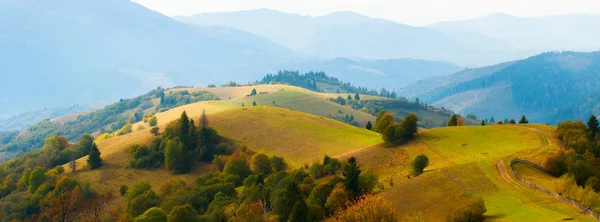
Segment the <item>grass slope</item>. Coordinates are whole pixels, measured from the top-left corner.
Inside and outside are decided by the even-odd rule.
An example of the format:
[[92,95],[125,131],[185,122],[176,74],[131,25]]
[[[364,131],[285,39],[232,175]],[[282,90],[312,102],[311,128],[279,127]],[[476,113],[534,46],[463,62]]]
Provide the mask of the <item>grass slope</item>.
[[382,142],[381,135],[365,129],[355,127],[338,121],[305,113],[278,108],[257,106],[257,107],[238,108],[218,113],[211,117],[211,124],[220,134],[230,138],[242,144],[247,144],[253,150],[283,157],[297,164],[309,163],[321,160],[324,155],[334,156],[338,155]]
[[[214,101],[207,101],[195,103],[179,107],[160,113],[156,114],[159,124],[167,123],[179,117],[184,110],[191,116],[200,115],[204,109],[209,114],[210,114],[230,109],[242,107],[242,103],[246,107],[250,107],[254,101],[260,106],[269,106],[278,107],[295,110],[325,117],[340,115],[353,115],[355,119],[361,126],[365,126],[368,121],[374,122],[375,117],[367,113],[351,109],[350,107],[342,106],[336,103],[326,100],[323,95],[298,87],[283,85],[258,85],[254,86],[231,87],[211,88],[182,88],[173,90],[203,91],[206,90],[216,94],[224,100]],[[254,96],[246,96],[255,88],[259,94]],[[136,123],[133,128],[137,129],[138,125],[146,125],[142,123]]]
[[[541,161],[546,154],[554,152],[558,146],[548,139],[553,128],[541,125],[493,125],[495,126],[450,127],[422,130],[418,139],[404,146],[396,148],[369,148],[354,153],[363,168],[377,172],[387,189],[380,194],[395,203],[399,216],[422,212],[426,221],[445,221],[450,213],[462,205],[469,198],[483,197],[488,210],[485,216],[492,221],[554,221],[566,218],[573,218],[583,221],[592,221],[592,217],[581,215],[575,207],[561,202],[548,195],[531,189],[519,183],[511,176],[504,178],[497,167],[516,157],[525,158],[535,161]],[[410,160],[423,153],[429,157],[431,163],[424,174],[412,179],[406,178],[410,171]],[[388,182],[392,179],[393,185]]]
[[[220,112],[213,111],[209,116],[210,125],[216,129],[221,135],[241,144],[247,144],[249,148],[255,151],[283,157],[292,165],[297,166],[319,160],[325,155],[334,156],[353,151],[383,142],[379,134],[334,120],[305,113],[280,108],[257,106],[258,107],[235,108]],[[198,166],[189,173],[184,175],[173,175],[165,169],[143,170],[128,168],[127,163],[129,156],[126,152],[126,148],[133,144],[145,144],[150,141],[151,135],[148,128],[142,130],[138,130],[126,135],[107,139],[97,143],[104,161],[104,166],[97,170],[85,170],[87,156],[77,160],[78,171],[75,175],[76,179],[83,181],[88,181],[100,189],[112,190],[117,198],[110,203],[111,209],[124,205],[124,199],[117,194],[120,184],[132,184],[136,181],[147,180],[156,191],[159,187],[170,179],[180,179],[190,182],[195,177],[215,169],[210,163]],[[190,116],[195,119],[200,118],[197,114]],[[69,166],[65,163],[64,168],[69,171]],[[158,126],[163,128],[165,123]]]

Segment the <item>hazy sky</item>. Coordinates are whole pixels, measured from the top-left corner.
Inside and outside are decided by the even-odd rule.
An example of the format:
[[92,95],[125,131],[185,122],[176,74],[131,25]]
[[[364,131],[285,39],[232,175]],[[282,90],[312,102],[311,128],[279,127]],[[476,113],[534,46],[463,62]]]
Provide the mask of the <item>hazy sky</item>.
[[600,0],[132,0],[149,8],[170,16],[179,15],[189,15],[206,12],[224,12],[263,8],[274,9],[280,11],[315,16],[319,16],[338,11],[353,11],[372,17],[389,19],[401,23],[413,25],[424,25],[440,21],[468,19],[485,15],[496,12],[502,12],[523,17],[532,17],[546,15],[581,13],[600,14]]

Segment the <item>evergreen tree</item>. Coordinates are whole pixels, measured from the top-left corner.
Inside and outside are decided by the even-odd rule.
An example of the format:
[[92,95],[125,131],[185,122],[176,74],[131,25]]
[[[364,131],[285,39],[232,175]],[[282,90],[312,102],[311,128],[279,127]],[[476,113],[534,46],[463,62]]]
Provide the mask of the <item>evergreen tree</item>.
[[292,212],[295,204],[303,200],[301,192],[298,186],[294,181],[289,181],[284,190],[279,194],[274,203],[274,210],[276,214],[280,217],[280,221],[286,221],[289,219]]
[[592,138],[596,136],[595,135],[599,133],[600,129],[599,128],[599,123],[598,119],[595,115],[591,115],[589,119],[587,124],[587,128]]
[[184,111],[183,111],[179,119],[180,129],[180,139],[183,144],[185,149],[189,149],[189,148],[191,144],[191,139],[189,135],[190,129],[190,122],[186,112]]
[[256,89],[253,88],[250,94],[250,96],[258,95],[257,94],[257,93]]
[[372,125],[371,121],[367,121],[369,122],[366,124],[366,129],[371,130],[372,129]]
[[486,124],[484,120],[481,121],[481,126],[485,126]]
[[526,115],[522,115],[521,120],[520,118],[519,124],[528,124],[529,123],[526,117],[524,116]]
[[100,156],[101,154],[96,144],[94,143],[93,142],[88,158],[87,163],[90,169],[95,169],[101,166],[103,161]]
[[252,105],[254,106],[257,106],[256,100],[255,102],[254,100]]
[[356,93],[354,97],[355,100],[359,101],[360,99],[360,97],[358,93]]
[[301,200],[300,201],[296,201],[296,202],[293,206],[291,213],[289,217],[288,222],[304,222],[309,221],[307,215],[308,217],[309,212],[308,208],[305,202]]
[[352,100],[352,99],[351,95],[348,95],[347,98],[348,101]]
[[492,116],[489,121],[491,123],[495,123],[496,122],[493,116]]
[[344,182],[345,189],[348,191],[349,195],[353,198],[360,194],[359,179],[361,172],[358,165],[356,158],[352,156],[348,160],[346,165],[343,170]]
[[171,170],[174,174],[182,174],[188,172],[190,167],[189,164],[189,159],[184,150],[183,145],[177,138],[172,140],[167,141],[165,149],[165,162],[167,169]]
[[449,120],[448,119],[447,126],[457,126],[458,122],[457,117],[455,114],[452,114],[451,118]]

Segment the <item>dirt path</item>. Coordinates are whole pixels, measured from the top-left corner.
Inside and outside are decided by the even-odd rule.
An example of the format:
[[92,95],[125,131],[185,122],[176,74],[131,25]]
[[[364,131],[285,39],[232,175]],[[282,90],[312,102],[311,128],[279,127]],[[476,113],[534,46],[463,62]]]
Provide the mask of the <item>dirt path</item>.
[[496,165],[496,169],[497,171],[505,181],[516,189],[521,190],[525,190],[528,188],[526,188],[521,184],[513,178],[511,177],[507,171],[506,165],[504,164],[503,160],[500,160]]

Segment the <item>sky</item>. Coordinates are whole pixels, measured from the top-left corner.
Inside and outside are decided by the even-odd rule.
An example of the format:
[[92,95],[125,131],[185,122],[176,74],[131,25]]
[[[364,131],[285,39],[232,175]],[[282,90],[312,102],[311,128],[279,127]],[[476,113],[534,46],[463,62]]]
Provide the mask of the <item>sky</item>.
[[555,15],[579,13],[600,14],[600,0],[131,0],[169,16],[185,15],[183,16],[209,12],[228,12],[253,9],[266,8],[291,13],[313,16],[322,16],[337,11],[352,11],[375,18],[382,18],[415,26],[426,25],[441,21],[452,21],[479,17],[493,13],[500,12],[522,17],[534,17],[548,15]]

